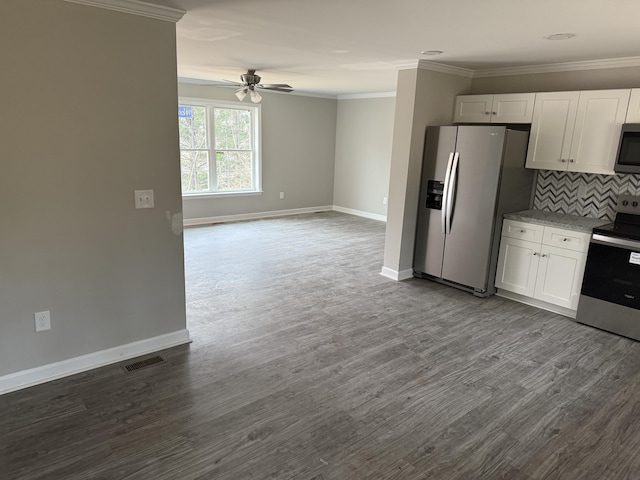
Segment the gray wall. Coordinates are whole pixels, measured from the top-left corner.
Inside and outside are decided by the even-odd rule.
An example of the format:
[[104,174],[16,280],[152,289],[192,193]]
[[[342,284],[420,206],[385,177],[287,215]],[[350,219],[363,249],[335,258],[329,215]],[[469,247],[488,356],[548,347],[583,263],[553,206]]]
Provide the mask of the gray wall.
[[[18,371],[185,329],[185,309],[182,236],[173,233],[167,217],[181,211],[176,110],[177,106],[175,24],[54,0],[5,0],[0,3],[0,56],[3,60],[0,89],[4,93],[0,117],[0,305],[0,375]],[[155,189],[155,209],[134,210],[134,189]],[[33,313],[50,309],[52,330],[35,334]]]
[[427,126],[450,124],[456,95],[468,91],[471,79],[454,75],[420,69],[399,71],[397,89],[389,193],[389,197],[384,256],[384,267],[395,272],[410,271],[412,267],[420,181],[424,140]]
[[388,192],[395,103],[395,97],[382,98],[347,99],[338,101],[333,204],[340,207],[386,216],[387,207],[383,203],[383,197],[388,196]]
[[[267,92],[263,91],[261,104],[262,134],[262,177],[263,195],[233,196],[198,199],[183,199],[184,219],[192,219],[332,205],[335,150],[337,100]],[[186,97],[216,99],[231,102],[236,101],[233,88],[203,86],[181,83],[179,87],[179,96]],[[279,192],[285,192],[285,200],[279,200]]]
[[612,89],[625,88],[640,88],[640,67],[626,67],[622,68],[601,69],[525,75],[514,75],[498,77],[474,78],[471,87],[471,94],[498,93],[539,92],[550,91]]

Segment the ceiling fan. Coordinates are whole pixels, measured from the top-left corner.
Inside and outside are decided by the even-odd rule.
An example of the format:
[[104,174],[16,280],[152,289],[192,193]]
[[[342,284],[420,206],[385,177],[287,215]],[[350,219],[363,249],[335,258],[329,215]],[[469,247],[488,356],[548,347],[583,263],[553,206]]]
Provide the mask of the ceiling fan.
[[252,103],[259,103],[263,97],[255,90],[257,89],[272,90],[282,92],[290,92],[294,90],[289,84],[260,84],[261,77],[255,73],[256,69],[248,69],[247,73],[240,75],[242,83],[233,82],[226,80],[231,86],[236,86],[241,87],[235,93],[236,97],[242,102],[248,93]]

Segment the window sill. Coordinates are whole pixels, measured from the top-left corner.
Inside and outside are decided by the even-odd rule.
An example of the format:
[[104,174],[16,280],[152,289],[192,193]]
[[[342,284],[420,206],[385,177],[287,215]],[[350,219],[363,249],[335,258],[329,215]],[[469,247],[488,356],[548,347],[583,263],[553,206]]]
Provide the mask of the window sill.
[[261,191],[252,191],[248,192],[222,192],[216,193],[210,192],[204,193],[182,194],[183,201],[185,199],[202,199],[228,197],[258,196],[264,193]]

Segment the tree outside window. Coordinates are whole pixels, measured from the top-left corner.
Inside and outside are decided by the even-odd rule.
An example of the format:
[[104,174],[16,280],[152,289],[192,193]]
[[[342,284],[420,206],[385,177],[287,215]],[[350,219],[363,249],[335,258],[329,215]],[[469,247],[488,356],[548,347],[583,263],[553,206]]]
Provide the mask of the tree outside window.
[[259,162],[257,145],[258,107],[252,106],[235,107],[216,104],[199,104],[184,101],[180,103],[178,112],[180,139],[181,167],[182,191],[184,195],[214,193],[235,193],[259,191]]

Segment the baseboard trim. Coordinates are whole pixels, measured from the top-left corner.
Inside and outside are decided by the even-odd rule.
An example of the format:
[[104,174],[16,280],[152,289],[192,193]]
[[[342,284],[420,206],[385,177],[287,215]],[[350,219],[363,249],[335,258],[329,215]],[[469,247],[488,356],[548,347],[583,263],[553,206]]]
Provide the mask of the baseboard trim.
[[406,280],[413,277],[413,269],[407,269],[399,271],[383,266],[380,274],[385,277],[389,278],[396,281],[401,281]]
[[207,217],[184,219],[183,224],[186,227],[197,226],[238,221],[262,219],[302,214],[332,211],[348,214],[379,221],[386,222],[387,216],[348,208],[334,205],[328,205],[326,206],[311,207],[292,209],[238,214]]
[[498,289],[496,293],[497,296],[512,300],[548,311],[562,315],[570,318],[575,319],[576,315],[576,311],[564,307],[551,304],[540,300],[504,290]]
[[333,204],[333,210],[342,213],[348,214],[379,221],[386,222],[387,218],[386,215],[377,214],[339,206]]
[[191,342],[188,329],[178,331],[88,354],[62,361],[13,373],[0,377],[0,395],[82,372],[172,347]]
[[329,211],[333,211],[333,206],[329,205],[327,206],[323,206],[302,208],[270,211],[250,213],[197,218],[188,219],[184,219],[183,224],[186,227],[212,224],[239,221],[261,219],[309,213],[315,213]]

